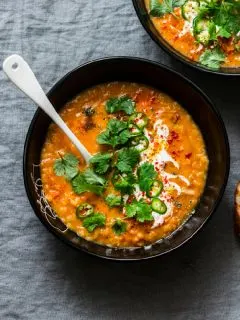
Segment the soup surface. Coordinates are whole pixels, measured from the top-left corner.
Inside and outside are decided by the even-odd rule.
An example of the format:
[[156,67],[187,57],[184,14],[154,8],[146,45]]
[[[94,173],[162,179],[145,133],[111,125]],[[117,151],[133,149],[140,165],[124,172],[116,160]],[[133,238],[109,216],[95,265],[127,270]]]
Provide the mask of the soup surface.
[[202,135],[189,114],[175,101],[167,95],[152,88],[134,83],[113,82],[96,86],[83,92],[60,111],[62,118],[94,157],[88,167],[73,145],[55,124],[51,124],[42,152],[41,161],[41,176],[45,197],[58,216],[68,228],[87,240],[115,247],[132,247],[150,244],[168,235],[181,225],[186,218],[193,213],[204,188],[208,166],[208,160]]
[[175,6],[166,6],[167,0],[145,0],[146,7],[157,30],[169,44],[182,54],[194,61],[198,61],[205,66],[213,69],[217,69],[221,67],[240,67],[240,2],[233,0],[193,0],[177,1]]

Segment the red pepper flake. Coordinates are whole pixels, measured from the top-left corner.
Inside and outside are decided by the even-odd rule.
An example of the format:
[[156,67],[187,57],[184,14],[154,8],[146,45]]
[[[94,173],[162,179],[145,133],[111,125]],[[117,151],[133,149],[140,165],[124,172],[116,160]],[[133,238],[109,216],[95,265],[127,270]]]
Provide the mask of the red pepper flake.
[[156,99],[155,95],[154,97],[153,95],[150,99],[150,103],[154,103]]
[[168,179],[169,178],[165,177],[164,176],[163,181],[166,185],[168,183]]
[[178,151],[173,150],[172,152],[171,150],[171,154],[172,154],[174,158],[178,157],[180,153],[180,151],[176,150]]
[[175,125],[180,119],[180,115],[178,113],[174,113],[172,117],[171,118],[172,121]]
[[168,143],[171,144],[175,141],[179,139],[179,134],[177,132],[173,131],[171,131],[169,139],[168,138]]
[[185,153],[185,158],[188,159],[190,159],[192,155],[192,153],[187,153],[186,155]]

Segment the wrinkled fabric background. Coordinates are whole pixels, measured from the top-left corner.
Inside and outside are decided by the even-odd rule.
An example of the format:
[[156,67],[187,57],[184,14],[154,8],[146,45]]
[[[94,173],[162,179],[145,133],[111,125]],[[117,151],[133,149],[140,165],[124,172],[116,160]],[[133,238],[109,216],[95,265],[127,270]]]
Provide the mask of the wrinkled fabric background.
[[216,213],[203,231],[190,242],[180,249],[166,256],[145,262],[119,263],[105,261],[74,250],[62,243],[49,233],[34,215],[25,193],[22,174],[22,158],[25,135],[36,107],[8,81],[1,70],[0,75],[0,203],[0,319],[66,320],[71,319],[150,319],[179,320],[226,319],[233,320],[240,319],[240,243],[234,236],[232,231],[233,189],[240,176],[240,122],[239,92],[240,78],[234,77],[229,78],[210,75],[189,68],[174,60],[157,47],[142,28],[135,14],[131,0],[2,0],[0,6],[0,54],[1,60],[13,53],[19,53],[28,61],[46,91],[67,72],[82,63],[97,58],[106,56],[127,55],[147,58],[167,64],[192,79],[208,94],[222,114],[228,131],[231,147],[231,169],[228,185],[223,199]]

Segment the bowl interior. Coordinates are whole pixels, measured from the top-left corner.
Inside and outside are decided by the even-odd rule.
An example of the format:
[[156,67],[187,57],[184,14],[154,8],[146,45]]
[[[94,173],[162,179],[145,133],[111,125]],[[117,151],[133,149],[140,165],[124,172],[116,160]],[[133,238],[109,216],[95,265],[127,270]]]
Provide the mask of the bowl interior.
[[157,30],[151,20],[147,11],[144,0],[132,0],[134,5],[135,9],[140,21],[145,29],[154,41],[163,49],[168,53],[172,55],[183,62],[200,70],[203,70],[212,73],[226,75],[239,75],[240,73],[240,68],[221,68],[218,70],[211,69],[207,67],[203,66],[203,65],[188,58],[179,52],[166,41]]
[[149,258],[158,255],[163,254],[176,248],[192,237],[202,226],[211,215],[222,195],[228,175],[229,165],[229,148],[225,128],[221,119],[206,96],[190,82],[177,73],[161,65],[140,59],[128,58],[110,58],[97,61],[81,66],[68,74],[54,86],[48,95],[54,106],[58,110],[68,101],[72,99],[83,90],[90,87],[101,83],[113,81],[126,81],[143,83],[167,93],[175,99],[190,113],[202,132],[205,141],[210,162],[207,182],[203,195],[194,215],[189,218],[183,225],[170,236],[148,247],[136,248],[110,248],[84,240],[71,231],[66,229],[63,223],[58,219],[45,199],[43,194],[39,167],[41,151],[51,119],[38,109],[29,128],[26,140],[24,155],[24,175],[25,185],[29,199],[36,214],[39,218],[50,231],[69,244],[77,248],[99,256],[111,259],[129,260]]

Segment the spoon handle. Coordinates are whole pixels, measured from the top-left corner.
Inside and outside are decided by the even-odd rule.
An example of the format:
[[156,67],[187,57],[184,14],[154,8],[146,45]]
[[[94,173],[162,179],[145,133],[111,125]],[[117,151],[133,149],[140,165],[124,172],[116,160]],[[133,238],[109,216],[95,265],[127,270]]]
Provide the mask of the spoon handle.
[[68,137],[80,152],[84,158],[87,163],[91,156],[91,155],[69,128],[56,111],[42,89],[33,72],[25,60],[21,56],[14,54],[5,59],[3,63],[3,69],[6,74],[13,83],[31,99],[57,124]]

